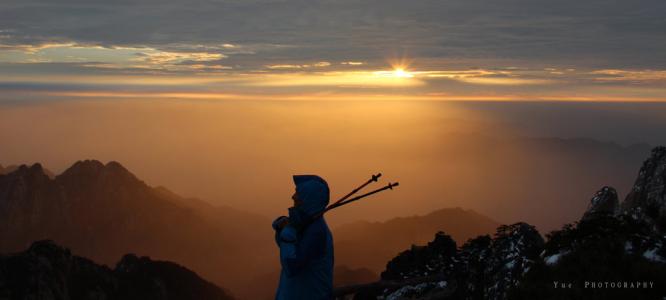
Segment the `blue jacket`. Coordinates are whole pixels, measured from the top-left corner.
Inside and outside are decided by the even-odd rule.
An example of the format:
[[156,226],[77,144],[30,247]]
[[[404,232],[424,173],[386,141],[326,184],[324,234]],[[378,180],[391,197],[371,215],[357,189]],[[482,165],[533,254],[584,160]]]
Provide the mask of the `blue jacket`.
[[279,285],[275,300],[328,300],[332,298],[333,273],[334,258],[333,253],[333,244],[332,235],[323,217],[318,219],[302,228],[302,224],[314,215],[324,209],[329,204],[329,189],[327,183],[320,177],[313,175],[295,175],[294,180],[299,198],[303,203],[297,207],[289,209],[289,225],[281,230],[276,231],[276,241],[280,249],[280,260],[282,268]]

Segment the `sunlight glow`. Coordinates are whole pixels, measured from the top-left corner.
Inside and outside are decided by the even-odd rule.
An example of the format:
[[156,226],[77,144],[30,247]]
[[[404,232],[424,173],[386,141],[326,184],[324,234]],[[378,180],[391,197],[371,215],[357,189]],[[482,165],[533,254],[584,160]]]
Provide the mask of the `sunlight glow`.
[[405,67],[401,66],[393,66],[393,70],[391,71],[380,71],[374,72],[375,76],[387,78],[392,78],[395,80],[405,79],[404,80],[413,78],[414,77],[416,73],[414,72],[407,71]]
[[414,76],[414,75],[408,72],[402,68],[396,68],[393,72],[393,76],[400,78],[410,78]]
[[424,83],[407,73],[402,76],[396,76],[393,71],[379,71],[371,72],[367,71],[345,72],[336,71],[334,72],[325,72],[307,73],[303,72],[297,73],[275,74],[266,74],[250,76],[243,76],[247,80],[246,85],[263,86],[327,86],[350,87],[393,87],[398,86],[403,87],[422,86]]

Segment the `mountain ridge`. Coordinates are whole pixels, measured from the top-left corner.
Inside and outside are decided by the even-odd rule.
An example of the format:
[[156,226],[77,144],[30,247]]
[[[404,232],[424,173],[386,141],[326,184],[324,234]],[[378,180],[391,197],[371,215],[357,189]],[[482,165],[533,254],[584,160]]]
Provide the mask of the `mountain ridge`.
[[139,257],[133,254],[124,254],[113,269],[103,265],[99,265],[88,259],[72,254],[70,250],[56,244],[52,241],[45,240],[32,243],[29,248],[23,251],[6,255],[0,255],[0,299],[126,299],[193,299],[229,300],[233,299],[226,291],[203,279],[194,272],[175,263],[164,261],[156,261],[146,257]]
[[413,244],[420,244],[431,240],[431,232],[444,231],[450,232],[454,239],[461,242],[481,234],[492,233],[500,224],[489,217],[473,211],[456,207],[436,210],[427,214],[393,218],[382,222],[373,222],[361,221],[350,223],[333,228],[336,244],[336,261],[344,265],[349,265],[357,267],[364,267],[378,273],[382,271],[387,260],[398,254],[401,250]]

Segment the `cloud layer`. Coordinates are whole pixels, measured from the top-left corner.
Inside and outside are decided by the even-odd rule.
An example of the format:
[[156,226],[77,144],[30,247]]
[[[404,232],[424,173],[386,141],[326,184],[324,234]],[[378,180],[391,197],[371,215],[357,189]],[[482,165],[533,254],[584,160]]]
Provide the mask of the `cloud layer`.
[[[244,75],[297,73],[316,74],[318,78],[338,72],[371,72],[389,69],[392,62],[403,60],[412,71],[420,71],[420,94],[444,93],[471,96],[461,90],[489,86],[483,94],[489,96],[500,94],[507,96],[528,94],[537,86],[549,96],[549,86],[585,86],[589,89],[608,86],[625,87],[619,95],[631,94],[626,88],[638,85],[646,92],[631,95],[649,98],[663,92],[666,63],[666,2],[659,0],[599,0],[579,1],[511,0],[507,1],[455,0],[442,1],[356,0],[225,0],[161,1],[5,0],[0,5],[0,76],[45,74],[74,75],[179,75],[186,76],[219,74],[232,77]],[[339,87],[347,85],[345,79],[323,81]],[[234,92],[246,92],[235,85]],[[270,81],[267,86],[281,85]]]

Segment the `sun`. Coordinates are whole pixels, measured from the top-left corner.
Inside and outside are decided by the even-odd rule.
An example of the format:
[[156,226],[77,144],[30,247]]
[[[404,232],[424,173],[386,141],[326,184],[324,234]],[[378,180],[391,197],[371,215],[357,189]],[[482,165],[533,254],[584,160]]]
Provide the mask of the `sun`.
[[391,63],[391,69],[379,71],[374,71],[372,75],[383,78],[389,82],[396,84],[400,84],[411,83],[415,82],[418,72],[411,71],[407,69],[407,64],[403,63]]
[[400,78],[409,78],[414,77],[414,75],[403,68],[402,68],[398,67],[400,68],[395,68],[392,75],[395,77]]

